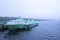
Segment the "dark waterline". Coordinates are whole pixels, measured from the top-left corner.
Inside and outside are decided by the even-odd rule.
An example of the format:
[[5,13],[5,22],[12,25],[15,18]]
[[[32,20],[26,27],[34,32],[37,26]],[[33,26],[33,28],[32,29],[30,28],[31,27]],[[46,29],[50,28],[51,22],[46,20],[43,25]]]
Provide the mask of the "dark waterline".
[[3,32],[0,32],[0,40],[60,40],[60,21],[40,21],[39,24],[39,26],[35,27],[30,30],[26,31],[21,31],[16,34],[15,32],[15,35],[7,36],[7,33]]

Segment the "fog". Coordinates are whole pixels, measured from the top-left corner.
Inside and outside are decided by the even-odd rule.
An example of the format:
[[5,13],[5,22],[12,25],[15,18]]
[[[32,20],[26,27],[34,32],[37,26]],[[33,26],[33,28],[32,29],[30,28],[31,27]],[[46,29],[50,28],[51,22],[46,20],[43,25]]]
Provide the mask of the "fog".
[[20,16],[26,18],[31,18],[44,19],[60,19],[60,0],[0,0],[0,16],[4,16],[2,17],[7,16],[12,17],[16,17]]

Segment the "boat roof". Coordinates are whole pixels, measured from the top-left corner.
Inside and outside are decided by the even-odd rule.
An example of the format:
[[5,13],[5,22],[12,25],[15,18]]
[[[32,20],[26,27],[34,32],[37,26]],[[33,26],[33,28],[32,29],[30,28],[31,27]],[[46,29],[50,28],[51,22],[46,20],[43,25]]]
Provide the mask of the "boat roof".
[[12,20],[8,21],[6,25],[10,25],[21,24],[25,24],[26,25],[31,24],[35,22],[35,20],[29,20],[19,19],[15,19],[17,20]]

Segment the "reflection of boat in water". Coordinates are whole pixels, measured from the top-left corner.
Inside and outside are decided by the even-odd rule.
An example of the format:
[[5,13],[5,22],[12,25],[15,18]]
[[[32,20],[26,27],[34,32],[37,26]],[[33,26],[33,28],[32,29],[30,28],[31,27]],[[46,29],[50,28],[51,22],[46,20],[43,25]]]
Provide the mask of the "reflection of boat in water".
[[20,19],[12,20],[8,21],[5,25],[7,26],[5,27],[11,30],[20,29],[29,29],[34,26],[38,25],[38,22],[35,20],[34,20],[30,19],[32,20],[28,19],[26,20],[21,18]]

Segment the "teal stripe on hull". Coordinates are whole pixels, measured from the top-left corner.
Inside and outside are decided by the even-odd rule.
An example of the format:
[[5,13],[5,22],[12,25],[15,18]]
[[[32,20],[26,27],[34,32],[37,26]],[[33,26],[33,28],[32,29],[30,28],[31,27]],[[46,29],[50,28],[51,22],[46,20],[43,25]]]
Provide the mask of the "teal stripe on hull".
[[7,25],[6,24],[7,28],[11,29],[20,28],[21,29],[26,27],[26,26],[19,24],[17,25]]

